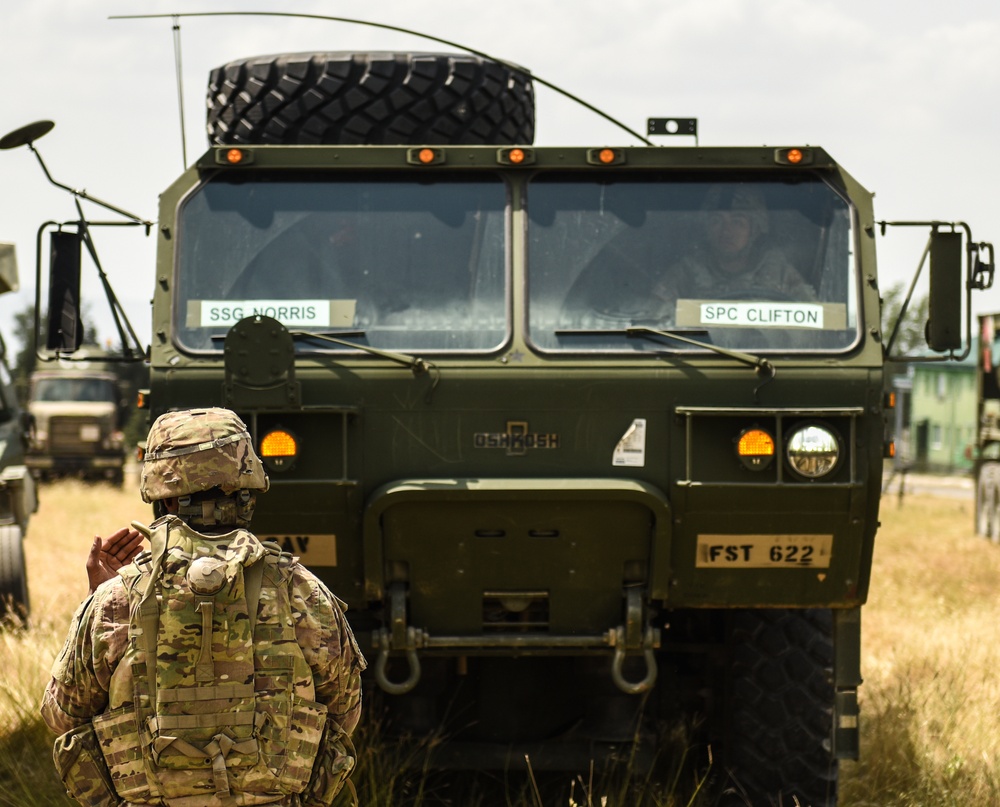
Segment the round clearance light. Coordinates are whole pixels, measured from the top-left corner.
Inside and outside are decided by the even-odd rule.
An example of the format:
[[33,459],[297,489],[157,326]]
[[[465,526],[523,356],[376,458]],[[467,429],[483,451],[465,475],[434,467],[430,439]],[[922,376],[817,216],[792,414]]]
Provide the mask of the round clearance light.
[[266,434],[261,441],[260,448],[261,459],[268,468],[275,471],[281,471],[288,470],[292,465],[298,454],[298,446],[296,438],[289,432],[283,429],[275,429]]
[[244,158],[244,154],[242,150],[236,148],[227,150],[225,157],[228,163],[233,164],[237,164],[242,162]]
[[813,424],[800,427],[791,433],[787,441],[786,455],[790,467],[801,476],[812,479],[820,478],[830,473],[836,468],[841,454],[840,441],[834,432],[825,426]]
[[743,431],[740,435],[737,442],[737,454],[744,466],[751,470],[764,470],[771,464],[775,453],[775,443],[772,435],[763,429],[751,428]]

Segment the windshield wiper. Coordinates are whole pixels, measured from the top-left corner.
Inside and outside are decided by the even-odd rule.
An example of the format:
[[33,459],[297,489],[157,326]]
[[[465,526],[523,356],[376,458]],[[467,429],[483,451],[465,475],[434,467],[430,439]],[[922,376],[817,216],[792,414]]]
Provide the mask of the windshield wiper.
[[415,376],[430,372],[435,373],[434,383],[437,384],[437,367],[433,363],[421,358],[402,353],[380,349],[368,345],[352,342],[340,337],[365,337],[365,331],[336,331],[337,337],[325,332],[289,331],[289,335],[296,339],[315,339],[356,349],[409,367]]
[[625,329],[624,334],[628,337],[650,338],[657,337],[675,340],[708,350],[754,367],[758,374],[767,376],[769,380],[775,376],[776,370],[773,364],[765,358],[741,351],[732,350],[709,343],[693,339],[674,331],[661,330],[643,326],[633,326]]

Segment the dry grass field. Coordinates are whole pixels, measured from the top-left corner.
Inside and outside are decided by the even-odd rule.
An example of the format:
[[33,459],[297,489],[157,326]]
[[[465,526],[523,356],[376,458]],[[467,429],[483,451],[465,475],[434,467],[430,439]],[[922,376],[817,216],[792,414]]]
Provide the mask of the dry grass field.
[[[840,807],[938,807],[1000,804],[1000,648],[996,639],[1000,622],[1000,548],[972,535],[972,501],[911,495],[900,506],[894,497],[883,504],[870,603],[864,612],[862,715],[862,760],[842,765]],[[26,548],[33,617],[28,630],[0,630],[0,807],[33,807],[69,805],[50,763],[50,734],[37,716],[37,704],[72,613],[86,591],[83,560],[94,534],[105,534],[135,518],[149,520],[149,510],[134,492],[66,482],[44,487],[40,511],[30,525]],[[356,777],[365,807],[421,803],[420,788],[399,778],[393,756],[361,738],[362,765]],[[688,797],[669,793],[646,794],[641,799],[594,786],[590,803],[629,807],[638,801],[662,807],[688,805]],[[508,804],[541,807],[530,790],[507,794]],[[578,793],[581,806],[589,801]]]

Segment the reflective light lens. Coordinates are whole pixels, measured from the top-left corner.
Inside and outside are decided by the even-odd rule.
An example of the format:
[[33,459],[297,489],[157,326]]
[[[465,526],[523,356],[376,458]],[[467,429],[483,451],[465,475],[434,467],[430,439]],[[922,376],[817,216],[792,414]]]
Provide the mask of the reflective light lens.
[[226,161],[231,164],[237,164],[243,161],[244,155],[242,150],[235,148],[226,151]]
[[744,466],[752,470],[762,470],[770,465],[775,453],[775,443],[773,437],[767,432],[758,428],[750,428],[741,433],[737,443],[737,453]]
[[283,429],[276,429],[265,435],[260,444],[260,450],[261,458],[268,467],[275,470],[285,470],[291,465],[298,453],[297,441],[293,435]]
[[797,473],[807,478],[819,478],[832,472],[839,462],[841,450],[838,438],[831,430],[823,426],[813,424],[800,427],[791,434],[787,442],[786,454],[790,467]]

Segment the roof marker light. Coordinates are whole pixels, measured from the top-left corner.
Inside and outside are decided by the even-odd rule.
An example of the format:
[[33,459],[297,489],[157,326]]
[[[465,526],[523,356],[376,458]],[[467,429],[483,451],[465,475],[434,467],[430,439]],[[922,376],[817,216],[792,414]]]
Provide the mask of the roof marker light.
[[589,149],[587,152],[587,163],[593,165],[617,165],[624,164],[626,160],[624,149],[606,147],[605,148]]
[[420,165],[437,165],[445,163],[445,153],[443,149],[428,147],[422,147],[420,148],[412,148],[407,150],[406,158],[407,164]]
[[502,148],[497,150],[496,159],[499,164],[521,166],[534,164],[535,160],[535,154],[533,149],[520,147],[511,147],[509,148]]
[[775,163],[779,164],[795,166],[801,166],[813,164],[814,159],[813,149],[806,147],[793,147],[789,148],[774,149],[774,159]]
[[254,162],[254,153],[252,149],[231,147],[227,148],[219,148],[215,150],[215,162],[220,165],[228,165],[232,166],[243,165],[248,165]]

